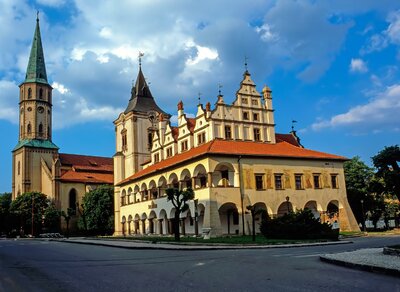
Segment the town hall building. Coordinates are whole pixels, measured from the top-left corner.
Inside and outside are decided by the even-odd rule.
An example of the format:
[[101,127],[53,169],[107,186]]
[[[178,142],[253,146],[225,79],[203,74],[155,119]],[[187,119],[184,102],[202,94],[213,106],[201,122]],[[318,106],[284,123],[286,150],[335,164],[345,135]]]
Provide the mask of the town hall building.
[[113,184],[113,162],[112,158],[71,154],[59,153],[59,148],[52,142],[52,88],[48,81],[38,19],[37,17],[35,31],[25,79],[19,86],[19,137],[18,142],[12,152],[12,200],[23,193],[35,191],[44,193],[60,209],[66,212],[70,207],[76,215],[71,220],[73,228],[77,218],[77,204],[81,203],[84,194],[102,184]]
[[[177,105],[178,125],[173,127],[170,120],[171,116],[160,108],[152,94],[139,64],[139,72],[127,107],[114,122],[116,137],[116,152],[114,156],[115,212],[115,235],[153,234],[164,235],[173,233],[174,210],[172,203],[167,201],[165,190],[171,187],[182,189],[193,188],[195,199],[189,202],[190,209],[181,214],[180,227],[182,234],[198,235],[206,232],[213,236],[232,234],[251,234],[251,216],[246,208],[265,209],[270,217],[280,216],[293,210],[308,208],[323,222],[329,222],[347,231],[359,229],[347,199],[343,167],[346,157],[305,149],[294,131],[288,134],[276,134],[271,89],[265,85],[260,95],[247,68],[232,103],[227,103],[226,98],[219,94],[214,105],[198,103],[196,116],[190,119],[186,114],[182,100]],[[259,214],[256,222],[261,222]]]

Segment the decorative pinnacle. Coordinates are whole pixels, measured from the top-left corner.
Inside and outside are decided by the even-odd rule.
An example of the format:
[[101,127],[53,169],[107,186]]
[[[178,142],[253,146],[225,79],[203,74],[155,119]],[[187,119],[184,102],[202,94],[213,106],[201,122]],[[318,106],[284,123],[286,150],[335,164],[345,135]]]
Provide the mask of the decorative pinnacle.
[[222,84],[218,83],[218,90],[219,96],[223,95],[221,93],[221,88],[223,87]]
[[144,52],[143,54],[140,50],[138,54],[139,67],[141,67],[141,62],[143,55],[144,57]]

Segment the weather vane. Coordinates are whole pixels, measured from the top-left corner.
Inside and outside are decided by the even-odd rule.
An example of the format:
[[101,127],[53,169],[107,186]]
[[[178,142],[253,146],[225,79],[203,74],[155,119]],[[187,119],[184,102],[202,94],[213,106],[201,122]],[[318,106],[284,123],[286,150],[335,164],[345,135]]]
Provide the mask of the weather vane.
[[143,55],[144,57],[144,52],[143,54],[140,50],[138,54],[139,65],[141,68],[141,63]]
[[292,120],[292,125],[291,128],[293,132],[294,130],[294,124],[298,122],[296,120]]
[[35,20],[39,21],[39,10],[37,10],[37,19]]
[[201,102],[201,94],[202,96],[201,92],[198,92],[198,103],[200,106]]
[[218,92],[220,96],[221,94],[221,88],[223,87],[222,84],[218,83]]
[[249,57],[245,56],[245,68],[247,72],[248,66],[247,68],[248,65],[247,60],[248,62],[248,58]]

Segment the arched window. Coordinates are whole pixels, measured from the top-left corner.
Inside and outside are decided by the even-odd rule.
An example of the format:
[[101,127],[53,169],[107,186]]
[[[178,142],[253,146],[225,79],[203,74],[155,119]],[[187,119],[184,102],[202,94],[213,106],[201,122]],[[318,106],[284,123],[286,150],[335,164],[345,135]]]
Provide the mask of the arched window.
[[32,98],[32,89],[30,88],[28,88],[28,99]]
[[42,136],[43,134],[43,127],[42,123],[40,123],[38,128],[39,136]]
[[71,189],[69,193],[69,208],[72,209],[72,213],[75,214],[76,212],[77,193],[75,189]]
[[148,131],[148,150],[151,150],[152,149],[153,139],[153,132],[151,128],[149,128]]
[[43,97],[43,90],[41,87],[39,90],[39,98],[42,99]]
[[30,122],[27,126],[27,133],[30,134],[31,134],[31,129],[32,131],[31,126],[31,125]]
[[20,161],[18,161],[17,174],[20,175]]
[[121,131],[122,147],[122,151],[126,151],[127,149],[127,131],[128,130],[124,129]]

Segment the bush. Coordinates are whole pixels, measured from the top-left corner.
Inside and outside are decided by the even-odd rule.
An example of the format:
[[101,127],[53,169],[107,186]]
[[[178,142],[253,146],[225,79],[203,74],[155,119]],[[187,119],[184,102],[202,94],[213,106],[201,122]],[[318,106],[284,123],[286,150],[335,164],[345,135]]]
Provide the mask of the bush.
[[323,239],[338,240],[339,230],[332,230],[331,226],[326,223],[322,223],[314,217],[313,213],[308,209],[290,212],[290,213],[275,219],[264,218],[260,226],[260,231],[266,238],[273,239]]

